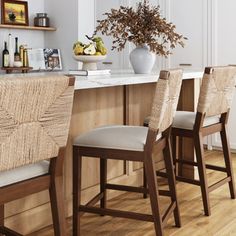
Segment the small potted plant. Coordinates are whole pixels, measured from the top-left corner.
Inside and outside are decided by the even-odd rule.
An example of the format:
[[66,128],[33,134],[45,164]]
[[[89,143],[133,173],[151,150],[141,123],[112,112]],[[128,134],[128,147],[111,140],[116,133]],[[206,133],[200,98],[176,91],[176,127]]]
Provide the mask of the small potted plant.
[[130,54],[130,60],[135,73],[150,73],[155,62],[156,55],[167,57],[171,53],[171,49],[175,48],[178,45],[184,47],[184,39],[187,39],[175,31],[176,27],[173,23],[169,23],[165,18],[161,17],[159,6],[151,6],[148,0],[144,0],[143,2],[138,3],[137,8],[120,6],[120,9],[111,9],[111,11],[104,14],[106,19],[99,20],[94,35],[99,31],[104,35],[111,36],[113,37],[113,45],[112,49],[122,50],[127,42],[131,42],[137,46]]

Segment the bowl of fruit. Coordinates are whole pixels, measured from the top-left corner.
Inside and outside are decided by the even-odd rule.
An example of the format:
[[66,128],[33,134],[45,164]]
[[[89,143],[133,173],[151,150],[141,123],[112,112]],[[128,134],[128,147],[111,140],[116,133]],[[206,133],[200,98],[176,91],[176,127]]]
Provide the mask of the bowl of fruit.
[[79,41],[75,42],[73,46],[73,52],[74,52],[73,56],[75,60],[83,63],[82,69],[85,70],[97,70],[97,62],[99,62],[105,59],[106,58],[107,50],[101,37],[95,36],[91,37],[85,36],[91,41],[87,44],[85,44]]

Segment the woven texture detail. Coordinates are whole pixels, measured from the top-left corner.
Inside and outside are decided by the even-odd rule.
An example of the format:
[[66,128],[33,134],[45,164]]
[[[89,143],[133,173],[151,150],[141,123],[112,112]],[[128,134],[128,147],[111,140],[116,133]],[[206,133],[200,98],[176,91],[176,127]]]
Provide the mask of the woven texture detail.
[[197,111],[207,115],[205,116],[212,116],[220,114],[227,112],[231,105],[233,98],[235,87],[236,72],[236,68],[228,66],[226,67],[213,67],[210,74],[205,73],[203,77],[200,93]]
[[183,73],[181,69],[174,69],[176,70],[163,71],[160,73],[160,77],[157,83],[152,108],[151,116],[149,126],[150,129],[161,132],[165,130],[172,124],[178,101],[182,82],[182,73]]
[[0,171],[11,169],[28,164],[55,157],[58,155],[59,148],[66,145],[68,135],[72,106],[73,96],[74,90],[73,86],[69,86],[69,78],[65,76],[52,76],[48,77],[34,77],[4,78],[0,79],[0,167]]

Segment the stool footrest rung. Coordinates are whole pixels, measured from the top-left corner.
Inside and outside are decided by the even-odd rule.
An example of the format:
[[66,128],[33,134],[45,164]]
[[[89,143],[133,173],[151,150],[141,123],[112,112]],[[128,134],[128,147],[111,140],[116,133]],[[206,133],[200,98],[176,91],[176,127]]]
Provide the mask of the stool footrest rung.
[[230,182],[231,181],[231,177],[229,177],[231,176],[227,177],[221,180],[216,183],[215,183],[208,187],[208,191],[211,192],[218,188],[219,187],[225,184],[226,183]]
[[100,208],[96,207],[91,207],[80,205],[79,207],[79,211],[90,213],[98,214],[103,215],[107,215],[116,217],[127,218],[131,219],[140,220],[144,221],[153,222],[153,216],[151,215],[138,213],[132,212],[123,211],[117,210]]
[[[209,164],[207,164],[204,166],[208,169],[210,169],[223,172],[227,172],[226,168],[224,167],[217,166]],[[180,159],[176,159],[176,162],[182,164],[194,166],[198,166],[198,163],[196,162],[186,160]]]
[[214,165],[206,164],[206,168],[209,169],[210,169],[223,172],[227,172],[227,169],[224,167],[216,166]]
[[187,183],[195,185],[200,186],[200,181],[199,180],[191,179],[186,178],[181,176],[176,176],[176,180],[178,181]]
[[148,190],[148,189],[141,187],[128,186],[124,185],[110,184],[106,184],[105,187],[106,189],[110,189],[122,191],[133,192],[141,193],[145,193],[145,194],[149,193]]

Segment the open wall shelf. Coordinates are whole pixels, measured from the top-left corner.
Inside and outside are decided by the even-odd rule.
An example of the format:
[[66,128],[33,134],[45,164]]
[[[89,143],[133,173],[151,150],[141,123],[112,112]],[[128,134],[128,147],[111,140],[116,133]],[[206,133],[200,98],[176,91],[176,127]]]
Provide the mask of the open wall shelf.
[[26,30],[30,30],[45,31],[56,31],[56,28],[52,27],[42,27],[28,26],[12,25],[10,25],[0,24],[0,28],[7,29],[15,29]]

